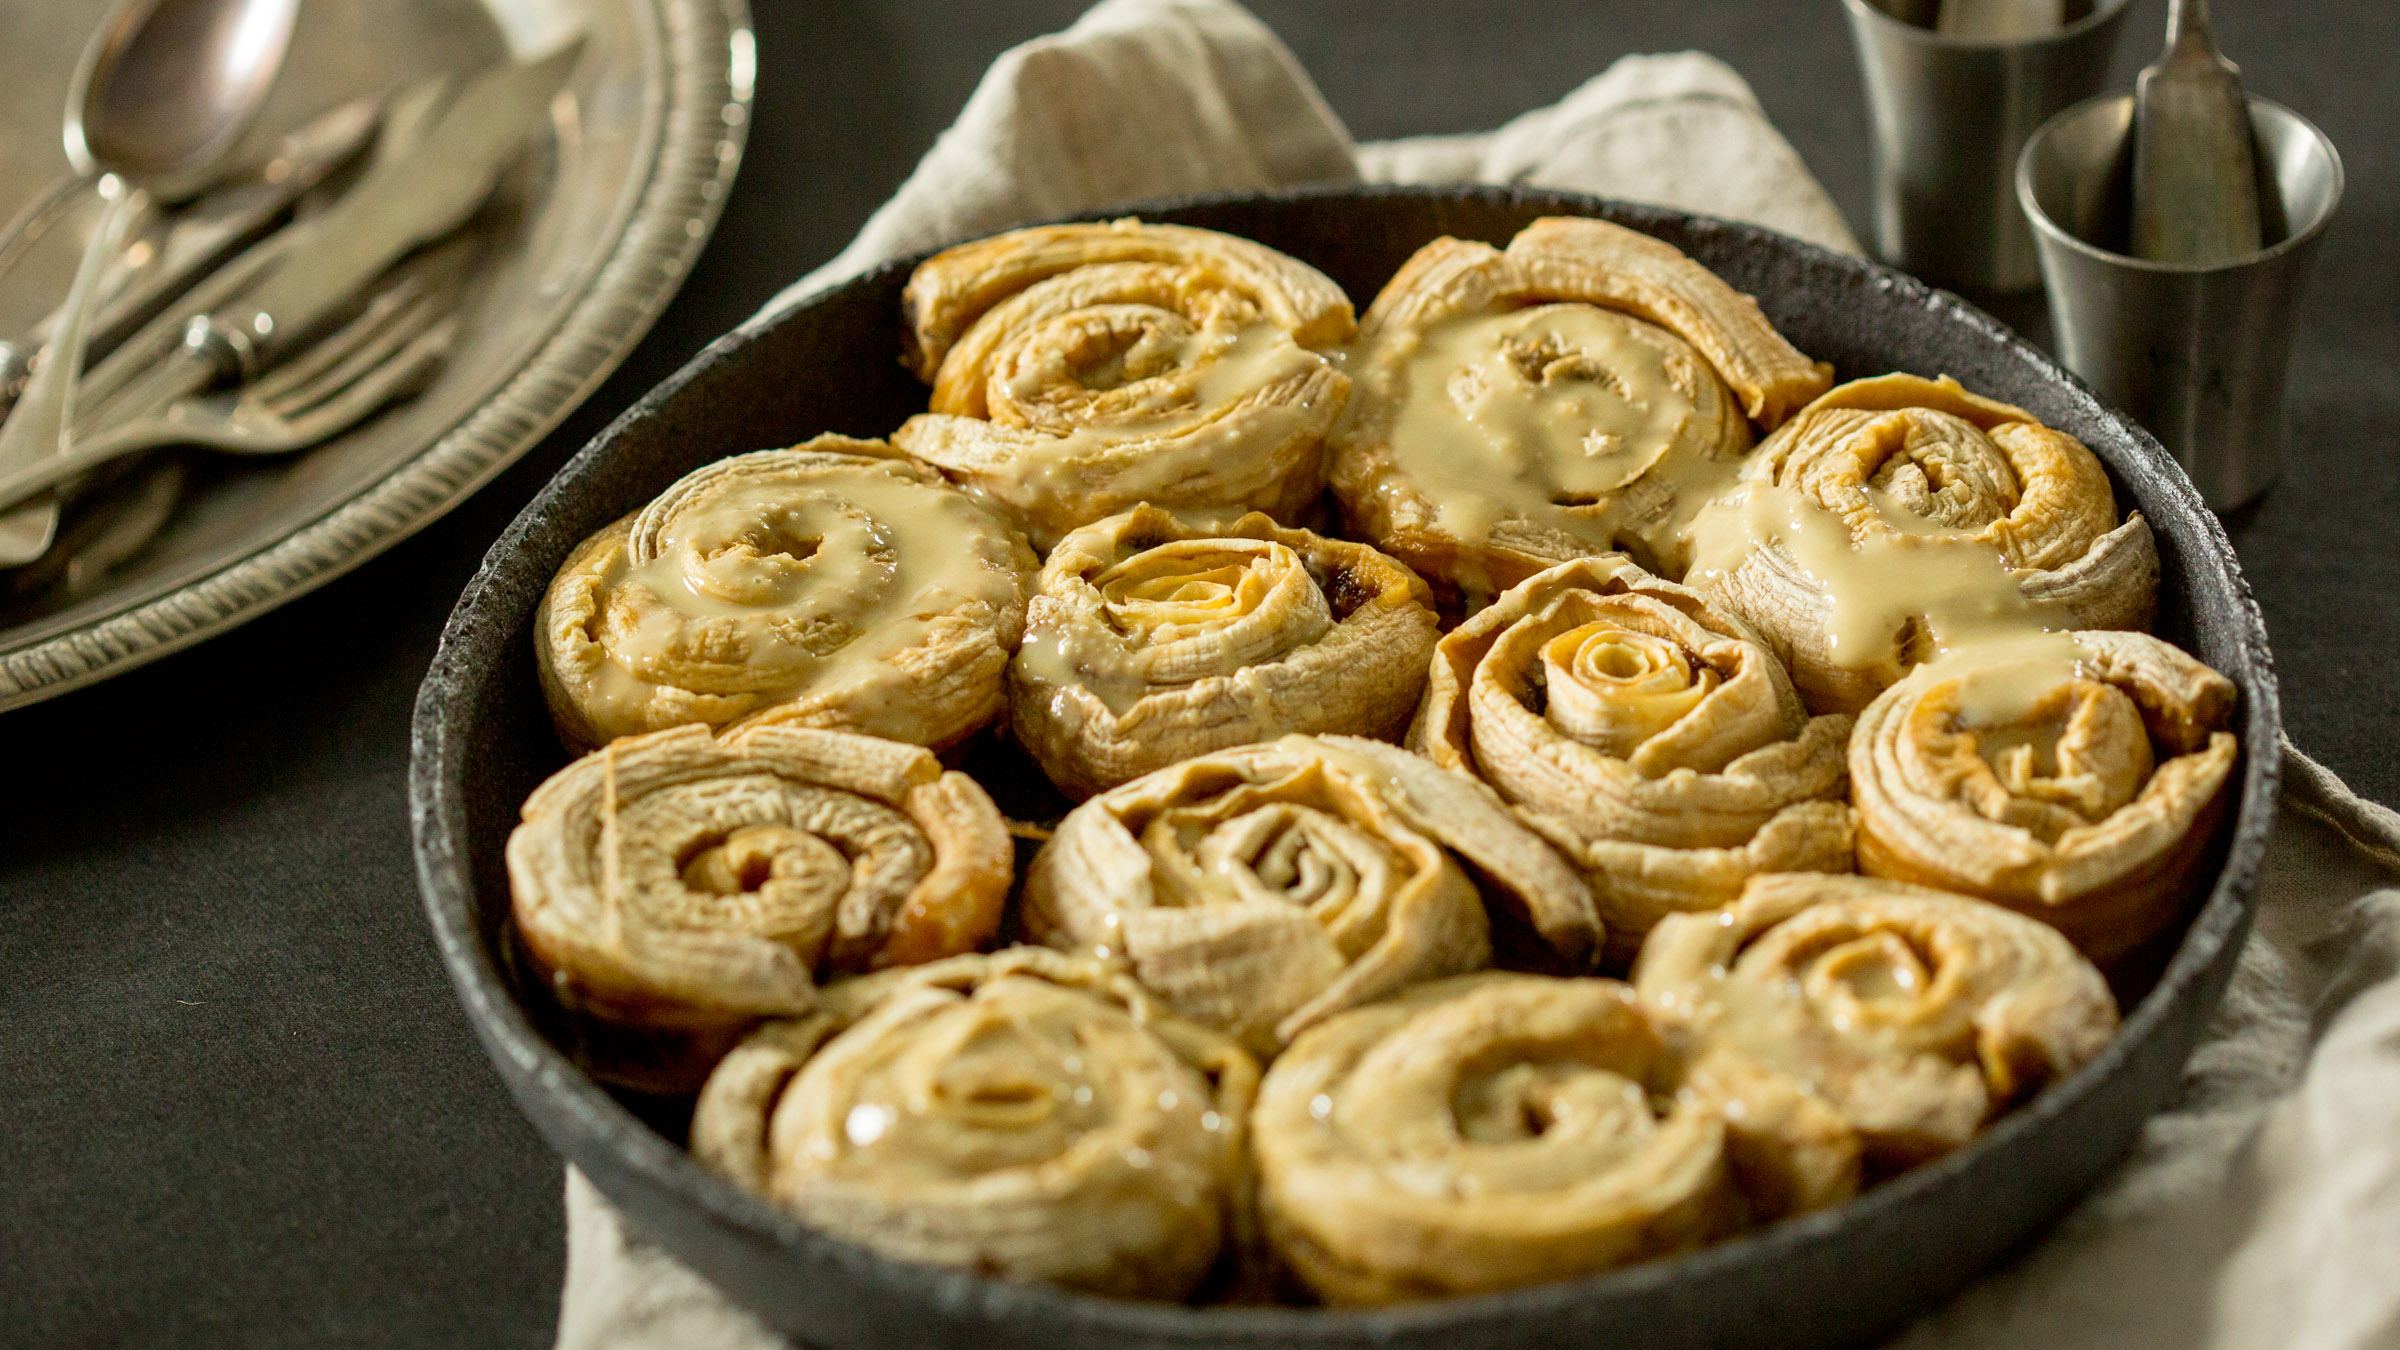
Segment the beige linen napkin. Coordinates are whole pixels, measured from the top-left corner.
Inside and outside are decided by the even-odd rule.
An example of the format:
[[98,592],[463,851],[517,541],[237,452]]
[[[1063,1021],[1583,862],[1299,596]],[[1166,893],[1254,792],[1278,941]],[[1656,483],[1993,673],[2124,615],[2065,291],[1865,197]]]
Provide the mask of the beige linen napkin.
[[[1899,1338],[1899,1348],[2365,1349],[2400,1345],[2400,816],[2354,797],[2330,773],[2287,749],[2286,796],[2261,882],[2259,925],[2175,1104],[2150,1122],[2125,1165],[2038,1246]],[[778,297],[761,316],[891,256],[1128,199],[1328,181],[1492,181],[1556,186],[1746,219],[1836,248],[1857,249],[1837,210],[1734,71],[1701,53],[1627,57],[1558,104],[1526,114],[1491,134],[1354,145],[1286,47],[1231,0],[1106,0],[1070,29],[1004,54],[909,180],[839,256]],[[558,1343],[562,1350],[780,1350],[784,1343],[630,1224],[577,1173],[567,1176],[568,1265]]]
[[798,299],[897,256],[1114,203],[1213,192],[1263,190],[1306,183],[1475,181],[1559,187],[1747,220],[1841,251],[1861,251],[1837,208],[1734,70],[1701,52],[1626,57],[1555,105],[1525,114],[1493,133],[1355,144],[1287,47],[1244,8],[1224,0],[1105,0],[1064,32],[1025,43],[997,58],[954,123],[843,252],[773,298],[752,323],[762,322]]

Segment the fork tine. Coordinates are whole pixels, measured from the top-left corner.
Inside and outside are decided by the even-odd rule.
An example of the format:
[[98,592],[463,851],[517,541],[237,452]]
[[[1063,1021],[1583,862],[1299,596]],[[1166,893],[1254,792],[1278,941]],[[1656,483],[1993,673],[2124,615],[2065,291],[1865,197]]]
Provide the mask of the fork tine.
[[362,341],[308,381],[252,403],[284,418],[296,417],[315,406],[337,397],[345,387],[369,376],[450,311],[450,297],[420,294],[385,316]]
[[446,316],[416,335],[377,367],[335,390],[323,401],[286,419],[291,434],[307,442],[332,434],[363,419],[385,403],[412,393],[445,361],[459,329],[455,314]]
[[419,276],[408,276],[377,293],[357,315],[301,352],[261,376],[245,392],[252,400],[269,405],[285,404],[296,390],[314,382],[328,370],[346,363],[358,351],[374,346],[393,318],[422,295],[426,285]]
[[341,386],[369,371],[456,304],[465,287],[473,262],[483,254],[481,239],[472,233],[462,233],[435,245],[400,264],[389,281],[349,323],[254,384],[246,401],[280,416],[290,416],[334,396]]

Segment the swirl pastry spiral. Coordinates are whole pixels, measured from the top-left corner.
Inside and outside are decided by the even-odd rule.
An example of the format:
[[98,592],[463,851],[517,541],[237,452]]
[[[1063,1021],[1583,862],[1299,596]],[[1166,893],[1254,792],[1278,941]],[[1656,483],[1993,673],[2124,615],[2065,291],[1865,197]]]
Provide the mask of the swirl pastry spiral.
[[626,735],[694,722],[719,727],[745,719],[856,731],[942,748],[961,740],[1003,710],[1005,667],[1022,631],[1025,583],[1036,563],[1023,541],[1002,520],[882,443],[827,434],[796,448],[736,455],[691,472],[640,511],[591,537],[570,554],[542,601],[536,620],[536,650],[543,687],[562,739],[580,751]]
[[1013,876],[1013,847],[1004,821],[981,787],[922,748],[850,733],[762,724],[718,738],[693,725],[617,741],[561,770],[529,796],[505,850],[517,933],[553,992],[588,1034],[597,1073],[654,1090],[690,1090],[713,1059],[761,1017],[802,1013],[815,1006],[815,973],[924,962],[973,948],[994,932]]
[[2146,629],[2153,612],[2160,565],[2149,527],[2137,511],[2119,522],[2108,477],[2086,446],[2017,408],[1972,394],[1951,380],[1895,374],[1845,384],[1817,400],[1764,441],[1742,472],[1752,491],[1711,513],[1728,526],[1690,580],[1757,627],[1790,668],[1803,697],[1819,711],[1856,711],[1909,669],[1999,614],[2023,627]]
[[1349,382],[1319,353],[1352,337],[1354,316],[1340,288],[1307,265],[1253,242],[1203,229],[1125,221],[1030,228],[949,249],[918,266],[905,292],[914,367],[932,386],[929,413],[909,419],[893,442],[1014,515],[1041,549],[1074,528],[1140,504],[1235,513],[1254,508],[1294,524],[1313,509],[1323,487],[1323,439],[1346,402]]
[[1670,1049],[1630,989],[1619,982],[1488,972],[1421,986],[1385,1002],[1345,1012],[1304,1033],[1268,1070],[1253,1119],[1262,1227],[1285,1264],[1325,1300],[1342,1304],[1373,1304],[1490,1291],[1585,1274],[1700,1245],[1739,1226],[1742,1203],[1730,1186],[1723,1120],[1715,1105],[1675,1094]]
[[1879,697],[1861,716],[1849,752],[1860,871],[1982,897],[2053,923],[2096,961],[2109,962],[2165,930],[2188,903],[2238,754],[2238,739],[2226,729],[2236,691],[2227,679],[2171,645],[2140,633],[2088,632],[2071,634],[2061,655],[1965,667],[1946,662],[1923,666]]
[[704,1164],[799,1214],[813,1226],[895,1257],[1125,1297],[1181,1299],[1250,1228],[1245,1123],[1259,1074],[1255,1061],[1228,1039],[1163,1012],[1121,972],[1040,948],[1018,948],[835,984],[816,1016],[767,1023],[723,1060],[702,1091],[692,1121],[692,1149]]
[[1559,564],[1520,583],[1440,641],[1413,744],[1436,763],[1482,777],[1580,868],[1594,893],[1613,960],[1630,961],[1644,934],[1666,913],[1711,908],[1730,902],[1750,876],[1764,872],[1852,870],[1853,824],[1842,794],[1851,717],[1807,715],[1781,666],[1746,626],[1688,588],[1656,578],[1617,554]]
[[1549,218],[1529,225],[1503,249],[1445,237],[1418,251],[1382,290],[1362,321],[1352,410],[1336,438],[1331,480],[1349,534],[1371,540],[1434,582],[1448,604],[1477,602],[1554,562],[1621,548],[1668,576],[1681,576],[1686,554],[1680,528],[1703,501],[1730,480],[1752,442],[1752,423],[1771,428],[1830,384],[1830,369],[1799,354],[1769,326],[1756,305],[1670,245],[1598,219]]
[[1144,506],[1070,533],[1048,556],[1029,607],[1025,640],[1011,668],[1012,730],[1056,785],[1078,799],[1183,759],[1284,734],[1334,732],[1397,740],[1419,700],[1438,625],[1422,583],[1404,567],[1368,547],[1282,527],[1257,512],[1219,528],[1190,528],[1165,511]]
[[1387,744],[1346,736],[1290,737],[1197,757],[1102,793],[1070,812],[1030,866],[1022,915],[1029,936],[1059,948],[1124,959],[1139,980],[1188,1017],[1229,1032],[1264,1056],[1316,1021],[1418,982],[1482,968],[1492,959],[1486,897],[1527,924],[1571,965],[1587,964],[1602,935],[1588,892],[1579,878],[1482,785]]
[[1737,903],[1719,911],[1662,919],[1643,949],[1633,980],[1648,1007],[1683,1028],[1690,1059],[1687,1094],[1725,1103],[1734,1168],[1755,1213],[1768,1217],[1836,1204],[1864,1182],[1962,1146],[1996,1114],[2091,1059],[2115,1032],[2117,1008],[2100,972],[2053,929],[1995,905],[1906,884],[1851,876],[1792,874],[1754,877]]

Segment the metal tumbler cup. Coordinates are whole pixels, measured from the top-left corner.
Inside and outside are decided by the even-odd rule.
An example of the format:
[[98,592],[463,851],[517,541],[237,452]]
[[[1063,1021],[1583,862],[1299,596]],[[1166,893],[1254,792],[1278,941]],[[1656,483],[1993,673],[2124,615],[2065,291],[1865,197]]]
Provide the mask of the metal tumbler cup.
[[2041,281],[2034,243],[2011,183],[2017,156],[2031,132],[2060,109],[2103,89],[2128,0],[2100,0],[2080,20],[2032,38],[1990,39],[1956,37],[1894,15],[1931,7],[1902,0],[1843,0],[1863,69],[1874,138],[1875,243],[1883,260],[1939,284],[1972,291],[2027,291]]
[[2300,302],[2323,232],[2343,192],[2343,168],[2333,145],[2318,128],[2288,109],[2259,97],[2248,100],[2265,202],[2270,203],[2262,250],[2215,264],[2168,264],[2127,256],[2132,97],[2098,98],[2069,109],[2038,129],[2026,145],[2016,173],[2017,192],[2036,232],[2057,348],[2066,365],[2153,432],[2186,469],[2211,507],[2226,511],[2253,498],[2274,480],[2288,436],[2284,394]]

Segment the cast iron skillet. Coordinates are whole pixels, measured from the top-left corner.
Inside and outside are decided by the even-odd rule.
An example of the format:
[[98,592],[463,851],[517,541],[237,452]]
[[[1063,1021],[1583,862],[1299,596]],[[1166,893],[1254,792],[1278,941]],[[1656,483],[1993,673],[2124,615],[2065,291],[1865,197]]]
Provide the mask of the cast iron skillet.
[[2164,569],[2158,628],[2237,683],[2245,758],[2214,887],[2162,972],[2100,1057],[1962,1150],[1833,1209],[1766,1228],[1689,1256],[1503,1294],[1369,1311],[1204,1308],[1114,1301],[894,1261],[833,1239],[704,1171],[677,1144],[583,1074],[539,1033],[504,970],[508,895],[501,850],[524,796],[564,762],[536,685],[530,618],[552,574],[573,545],[708,460],[830,431],[878,437],[925,404],[925,391],[899,364],[901,261],[822,294],[757,329],[724,337],[614,423],[563,469],[495,544],[452,615],[416,706],[410,791],[416,858],[430,922],[464,1007],[517,1102],[552,1144],[676,1255],[774,1325],[822,1347],[1027,1347],[1031,1350],[1133,1350],[1137,1347],[1524,1347],[1578,1344],[1836,1346],[1894,1330],[1993,1264],[2091,1187],[2167,1097],[2234,964],[2273,810],[2279,736],[2276,690],[2263,626],[2221,527],[2161,447],[2036,350],[1976,309],[1895,272],[1748,226],[1562,193],[1481,187],[1337,188],[1171,202],[1140,214],[1248,236],[1315,264],[1364,304],[1415,248],[1442,234],[1501,242],[1543,214],[1598,215],[1666,239],[1756,298],[1782,333],[1847,379],[1895,370],[1951,375],[2081,438],[2107,466],[2123,507],[2139,506],[2156,531]]

